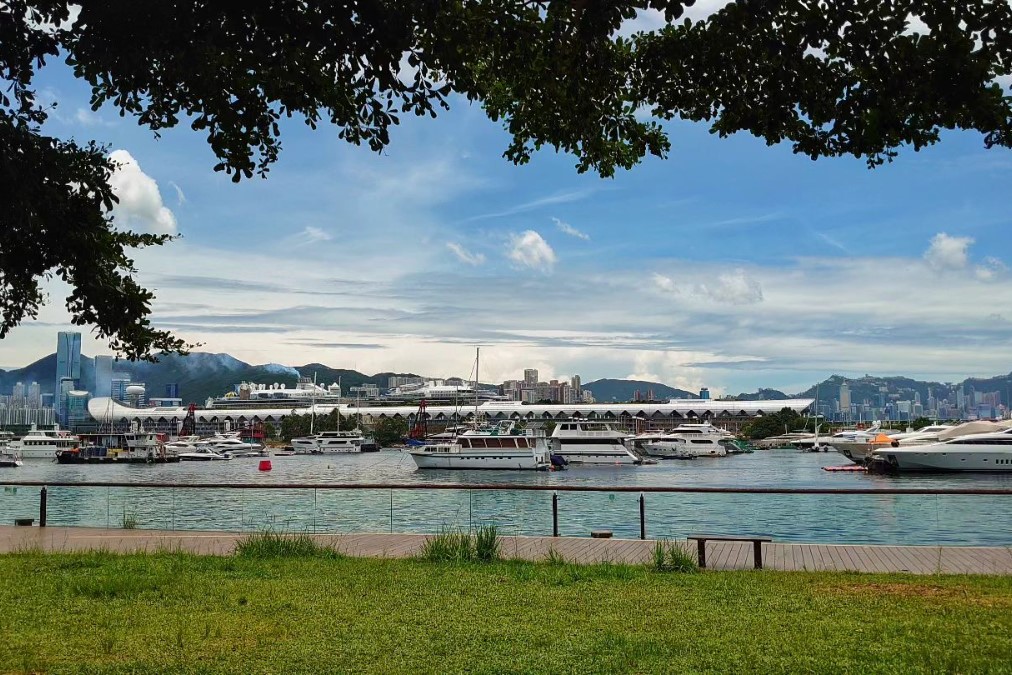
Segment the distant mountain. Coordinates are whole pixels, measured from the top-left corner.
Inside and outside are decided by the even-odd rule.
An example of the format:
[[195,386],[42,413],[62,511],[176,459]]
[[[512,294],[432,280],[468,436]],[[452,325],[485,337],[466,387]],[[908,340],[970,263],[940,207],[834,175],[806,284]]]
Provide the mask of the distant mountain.
[[[132,381],[145,383],[148,397],[164,396],[166,384],[178,384],[183,401],[201,404],[208,398],[222,396],[243,381],[260,384],[283,383],[290,387],[294,385],[300,373],[312,378],[315,373],[318,383],[325,385],[340,381],[344,390],[370,382],[386,389],[389,377],[402,374],[385,372],[370,376],[354,370],[336,369],[316,363],[295,367],[274,363],[253,366],[226,354],[195,352],[185,356],[171,355],[161,357],[157,363],[120,361],[115,362],[113,371],[126,374]],[[53,393],[55,386],[56,358],[55,353],[22,368],[0,372],[0,393],[9,394],[17,382],[29,383],[38,382],[43,393]],[[82,355],[81,374],[81,387],[94,392],[94,359]]]
[[783,392],[778,390],[766,388],[761,388],[753,393],[742,393],[732,397],[735,400],[747,401],[754,400],[784,400],[792,398]]
[[667,386],[661,383],[634,380],[614,379],[601,379],[581,385],[582,388],[590,390],[597,401],[606,402],[614,401],[619,402],[634,400],[637,390],[642,398],[646,397],[651,390],[655,400],[665,400],[673,398],[699,398],[696,394]]

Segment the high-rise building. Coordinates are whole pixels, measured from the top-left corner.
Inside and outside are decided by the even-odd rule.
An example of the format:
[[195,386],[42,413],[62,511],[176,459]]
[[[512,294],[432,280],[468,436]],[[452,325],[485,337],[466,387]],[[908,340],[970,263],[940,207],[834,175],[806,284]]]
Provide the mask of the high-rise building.
[[840,385],[839,394],[839,399],[840,411],[844,418],[846,419],[849,414],[851,409],[851,397],[849,387],[845,381]]
[[576,398],[579,399],[582,391],[582,384],[580,375],[573,375],[570,381],[570,386],[572,389]]
[[127,400],[126,390],[130,383],[129,378],[120,378],[114,377],[111,382],[111,397],[115,400],[123,402]]
[[[169,383],[165,385],[165,398],[180,398],[179,391],[179,383]],[[378,398],[378,390],[376,395]],[[369,386],[375,386],[374,384]]]
[[33,408],[41,407],[41,389],[38,382],[32,382],[27,391],[27,406]]
[[56,385],[55,390],[58,397],[61,393],[61,381],[66,377],[78,383],[81,376],[80,368],[81,362],[81,332],[62,331],[58,333],[57,356]]
[[539,373],[537,369],[524,369],[524,384],[528,386],[536,386],[539,380]]
[[13,386],[11,401],[12,407],[20,408],[26,406],[26,396],[25,387],[22,382],[18,382]]
[[97,397],[108,397],[112,395],[113,364],[114,360],[112,356],[99,355],[94,358],[94,395]]
[[710,393],[708,387],[701,387],[699,395],[700,399],[705,400],[710,400]]
[[70,396],[71,392],[76,391],[77,387],[76,380],[69,377],[63,377],[59,379],[59,385],[57,389],[56,405],[59,423],[65,426],[69,426],[69,413],[68,409]]

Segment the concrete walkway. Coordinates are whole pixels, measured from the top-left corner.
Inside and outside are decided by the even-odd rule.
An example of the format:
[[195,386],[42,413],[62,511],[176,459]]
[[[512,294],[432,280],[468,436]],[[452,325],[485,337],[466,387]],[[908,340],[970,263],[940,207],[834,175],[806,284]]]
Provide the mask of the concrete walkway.
[[[1012,547],[887,546],[763,543],[764,568],[781,570],[838,571],[980,574],[1012,575]],[[243,534],[223,532],[134,530],[89,528],[0,526],[0,553],[34,550],[53,552],[84,551],[98,549],[119,552],[183,551],[200,554],[230,555]],[[501,549],[504,557],[528,560],[543,560],[553,550],[572,563],[608,562],[637,564],[650,562],[655,544],[652,540],[597,539],[566,537],[518,537],[504,536]],[[363,557],[409,557],[419,553],[428,535],[418,534],[344,534],[340,535],[311,535],[319,542],[347,555]],[[710,542],[707,546],[707,568],[720,570],[753,569],[752,543]],[[687,551],[695,552],[695,543],[681,543]]]

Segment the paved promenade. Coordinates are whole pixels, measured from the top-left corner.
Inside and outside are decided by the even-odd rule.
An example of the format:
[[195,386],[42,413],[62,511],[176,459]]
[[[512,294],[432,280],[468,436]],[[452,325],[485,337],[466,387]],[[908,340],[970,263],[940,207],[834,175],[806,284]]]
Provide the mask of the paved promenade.
[[[781,570],[838,571],[980,574],[1012,574],[1012,547],[887,546],[763,543],[764,568]],[[180,550],[200,554],[225,555],[232,553],[242,534],[218,532],[135,530],[89,528],[0,526],[0,553],[38,549],[55,552],[80,551],[99,549],[120,552]],[[501,538],[504,557],[528,560],[543,560],[553,549],[568,561],[578,563],[610,562],[645,563],[650,562],[655,542],[651,540],[597,539],[566,537],[505,537]],[[418,554],[428,535],[416,534],[345,534],[341,535],[312,535],[316,540],[347,555],[365,557],[408,557]],[[707,568],[721,570],[752,569],[752,543],[710,542],[707,546]],[[695,542],[683,543],[687,551],[695,552]]]

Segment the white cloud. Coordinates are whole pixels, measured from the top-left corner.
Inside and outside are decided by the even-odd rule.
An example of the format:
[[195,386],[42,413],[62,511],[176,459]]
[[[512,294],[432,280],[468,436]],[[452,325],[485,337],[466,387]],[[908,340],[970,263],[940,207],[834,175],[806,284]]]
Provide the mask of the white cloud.
[[974,273],[977,279],[984,281],[993,281],[1004,276],[1009,268],[1000,260],[992,256],[984,257],[982,264],[977,266]]
[[559,230],[568,235],[584,240],[589,240],[590,236],[567,223],[557,218],[553,217],[552,220],[556,225]]
[[932,238],[930,246],[925,252],[923,257],[929,266],[938,271],[966,269],[968,262],[968,248],[975,240],[971,237],[961,237],[951,236],[943,232],[937,234]]
[[104,119],[91,110],[80,106],[76,111],[73,119],[79,124],[86,127],[101,126],[112,126],[114,124]]
[[312,226],[306,226],[300,234],[298,235],[302,243],[307,244],[329,241],[333,238],[331,234],[318,227]]
[[510,242],[507,254],[508,258],[518,265],[529,268],[543,271],[547,273],[551,272],[558,259],[553,249],[537,231],[528,230],[518,235],[514,234],[510,236]]
[[483,264],[486,259],[485,255],[481,253],[474,253],[469,251],[459,244],[454,242],[448,242],[446,245],[456,256],[462,262],[470,265],[477,266]]
[[678,290],[677,286],[671,278],[654,272],[652,279],[654,284],[657,289],[663,292],[677,292]]
[[175,234],[177,227],[175,216],[164,204],[156,181],[144,172],[137,161],[125,150],[114,150],[109,158],[118,165],[110,177],[110,184],[119,201],[115,206],[112,212],[116,222],[128,229],[139,230],[162,234]]
[[170,180],[169,185],[174,188],[177,198],[177,205],[181,206],[187,203],[187,200],[185,194],[179,185]]
[[759,303],[763,301],[763,293],[760,283],[747,275],[743,269],[737,269],[732,272],[723,273],[719,274],[714,282],[701,283],[696,285],[696,293],[717,302],[739,305]]

